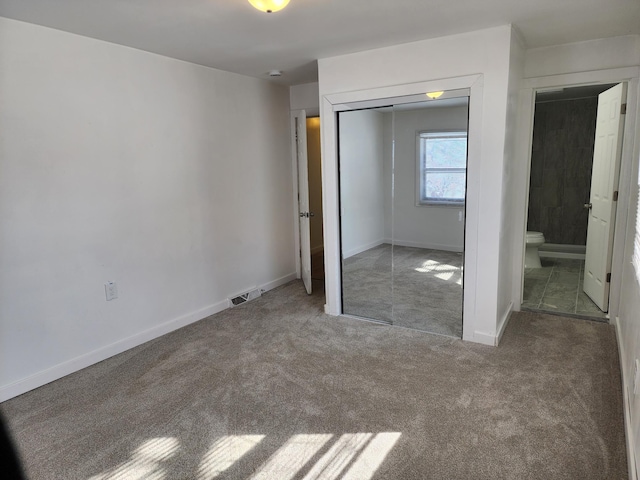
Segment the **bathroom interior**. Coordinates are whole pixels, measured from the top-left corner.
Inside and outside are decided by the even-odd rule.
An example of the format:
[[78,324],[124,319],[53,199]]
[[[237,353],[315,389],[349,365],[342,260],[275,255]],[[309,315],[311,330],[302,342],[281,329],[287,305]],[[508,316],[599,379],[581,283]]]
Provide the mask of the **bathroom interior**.
[[343,313],[366,320],[458,338],[462,337],[464,240],[469,91],[465,89],[440,93],[438,99],[429,99],[424,95],[381,100],[377,106],[368,102],[351,104],[338,114],[338,149],[339,155],[342,297]]
[[536,93],[528,206],[523,296],[522,308],[604,321],[608,314],[599,308],[583,290],[590,198],[598,100],[598,95],[614,86],[615,84],[567,88]]

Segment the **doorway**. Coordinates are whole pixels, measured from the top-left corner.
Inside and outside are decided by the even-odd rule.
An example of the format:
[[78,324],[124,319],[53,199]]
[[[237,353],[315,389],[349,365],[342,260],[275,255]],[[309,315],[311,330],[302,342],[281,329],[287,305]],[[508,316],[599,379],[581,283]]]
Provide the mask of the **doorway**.
[[310,218],[310,243],[311,265],[311,277],[314,291],[324,291],[324,258],[322,188],[322,168],[321,149],[320,120],[319,116],[307,117],[306,124],[307,141],[308,179],[309,204]]
[[[539,237],[545,241],[536,254],[528,244],[525,264],[522,308],[594,319],[607,320],[608,299],[615,216],[615,201],[617,197],[624,115],[621,110],[625,89],[625,84],[601,84],[577,87],[563,88],[536,92],[527,214],[527,238]],[[617,130],[613,136],[608,133],[603,134],[603,121],[610,117]],[[606,205],[597,204],[603,193],[606,198]],[[597,213],[592,207],[595,201],[597,205]]]
[[308,117],[305,110],[292,112],[292,123],[294,136],[297,195],[296,215],[298,223],[299,255],[298,259],[300,276],[308,294],[317,293],[324,296],[324,245],[322,193],[322,171],[320,125],[320,116],[312,116]]

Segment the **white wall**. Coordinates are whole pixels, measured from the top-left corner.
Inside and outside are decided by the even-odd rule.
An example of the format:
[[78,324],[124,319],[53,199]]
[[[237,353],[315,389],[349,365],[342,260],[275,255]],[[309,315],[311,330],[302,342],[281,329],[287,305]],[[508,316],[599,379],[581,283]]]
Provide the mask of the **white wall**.
[[524,185],[520,184],[521,179],[518,175],[519,170],[515,165],[518,160],[518,136],[519,131],[517,127],[518,119],[519,96],[524,71],[525,51],[519,35],[515,31],[511,38],[509,69],[509,77],[505,139],[503,182],[502,195],[502,213],[500,233],[499,277],[498,312],[498,330],[500,337],[505,329],[514,304],[519,305],[520,290],[513,287],[519,284],[522,275],[523,260],[520,254],[524,248],[524,244],[516,245],[516,238],[521,238],[519,234],[525,231],[523,224],[525,217],[524,211],[517,208],[518,204],[515,200],[520,192],[528,190],[528,183]]
[[384,240],[383,183],[383,113],[371,110],[362,110],[341,113],[339,124],[341,191],[342,233],[342,257],[347,258],[381,244]]
[[318,115],[319,113],[319,92],[318,90],[319,86],[317,82],[292,86],[290,86],[290,107],[292,111],[302,110],[306,110],[307,116]]
[[484,30],[383,48],[319,60],[319,87],[322,111],[325,208],[325,243],[327,287],[327,313],[339,313],[339,261],[335,249],[338,227],[336,197],[329,192],[337,182],[335,167],[335,149],[331,111],[337,101],[368,99],[373,95],[384,97],[417,93],[424,85],[431,90],[470,87],[463,79],[480,76],[471,89],[481,93],[475,99],[472,92],[470,108],[470,153],[468,194],[474,200],[467,205],[465,256],[465,320],[463,339],[495,345],[498,332],[498,263],[503,202],[502,189],[509,67],[512,30],[509,25]]
[[[637,478],[640,467],[640,388],[634,393],[635,364],[640,358],[640,272],[636,270],[632,264],[634,249],[634,238],[640,231],[640,226],[637,222],[640,217],[640,177],[639,173],[640,155],[640,133],[637,128],[640,123],[640,109],[639,80],[637,76],[630,83],[628,90],[626,124],[632,123],[631,128],[625,128],[624,148],[628,148],[633,161],[629,167],[621,172],[621,177],[627,177],[626,181],[622,179],[620,187],[627,191],[621,200],[626,203],[627,211],[616,220],[616,235],[624,236],[624,252],[620,262],[614,261],[614,268],[622,268],[619,290],[620,299],[617,319],[617,329],[623,378],[623,395],[626,401],[627,436],[631,478]],[[635,56],[630,57],[640,66],[640,36],[636,36],[636,45]],[[635,137],[630,139],[629,131],[635,132]],[[635,119],[631,106],[635,104]],[[624,205],[620,204],[618,208],[619,213]]]
[[[634,394],[634,381],[635,361],[640,358],[640,290],[637,274],[631,264],[638,206],[638,166],[640,155],[640,139],[637,126],[640,122],[640,98],[638,94],[640,70],[640,36],[633,35],[527,50],[525,57],[525,80],[521,98],[519,123],[522,127],[518,142],[525,147],[518,152],[517,169],[527,168],[530,152],[534,89],[595,83],[629,82],[619,197],[616,219],[610,305],[610,313],[617,329],[623,378],[623,395],[625,399],[625,413],[630,470],[630,478],[637,478],[636,469],[640,468],[640,395]],[[528,174],[523,171],[518,176],[519,195],[513,197],[516,208],[524,214],[528,181]],[[520,227],[521,233],[514,238],[514,249],[522,249],[524,225],[522,220]],[[516,266],[517,274],[521,276],[521,267]]]
[[[295,277],[292,176],[289,143],[289,89],[261,80],[223,72],[47,28],[0,18],[0,215],[1,221],[0,280],[0,401],[222,309],[228,296],[256,286],[272,287]],[[118,283],[119,299],[106,303],[103,283],[110,280]]]
[[640,65],[640,35],[629,35],[619,37],[607,38],[567,44],[530,49],[526,51],[525,58],[524,74],[525,78],[609,69]]
[[[640,286],[639,282],[640,272],[637,272],[631,262],[634,245],[634,238],[636,229],[640,229],[635,220],[638,214],[638,202],[628,211],[625,250],[622,277],[621,305],[617,327],[623,374],[623,394],[628,401],[627,439],[633,452],[629,460],[635,470],[640,473],[640,395],[634,393],[634,383],[635,361],[640,358]],[[638,161],[634,165],[633,178],[632,198],[639,199]],[[640,158],[640,145],[636,142],[636,158]],[[640,112],[640,101],[637,106]],[[640,122],[640,116],[636,119]]]
[[[464,207],[452,206],[416,206],[416,136],[418,132],[437,129],[467,131],[468,107],[464,107],[426,108],[385,113],[384,154],[385,218],[385,238],[387,243],[393,242],[398,245],[437,249],[462,252],[464,237]],[[393,180],[391,164],[392,149],[395,144]],[[395,194],[392,200],[390,187],[395,181]],[[391,218],[393,210],[393,233]],[[391,142],[395,134],[395,143]]]

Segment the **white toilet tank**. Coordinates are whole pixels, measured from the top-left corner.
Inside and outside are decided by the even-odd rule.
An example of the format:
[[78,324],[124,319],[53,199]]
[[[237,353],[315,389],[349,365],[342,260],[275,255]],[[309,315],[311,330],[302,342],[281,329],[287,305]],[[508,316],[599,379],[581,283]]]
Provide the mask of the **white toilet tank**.
[[526,243],[529,245],[533,245],[538,244],[538,246],[544,244],[545,240],[543,233],[534,231],[527,231],[526,234]]
[[538,251],[539,247],[544,244],[545,240],[543,233],[539,232],[531,231],[526,231],[525,268],[541,268],[541,264]]

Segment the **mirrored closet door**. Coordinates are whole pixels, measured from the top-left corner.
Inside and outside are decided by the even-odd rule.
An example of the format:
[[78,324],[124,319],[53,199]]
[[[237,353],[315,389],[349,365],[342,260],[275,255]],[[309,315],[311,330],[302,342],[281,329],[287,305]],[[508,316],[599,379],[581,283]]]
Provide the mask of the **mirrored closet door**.
[[424,96],[403,97],[375,105],[352,104],[338,114],[342,272],[342,297],[344,314],[395,325],[456,337],[462,336],[463,262],[468,116],[468,91],[445,92],[439,99],[431,100]]

